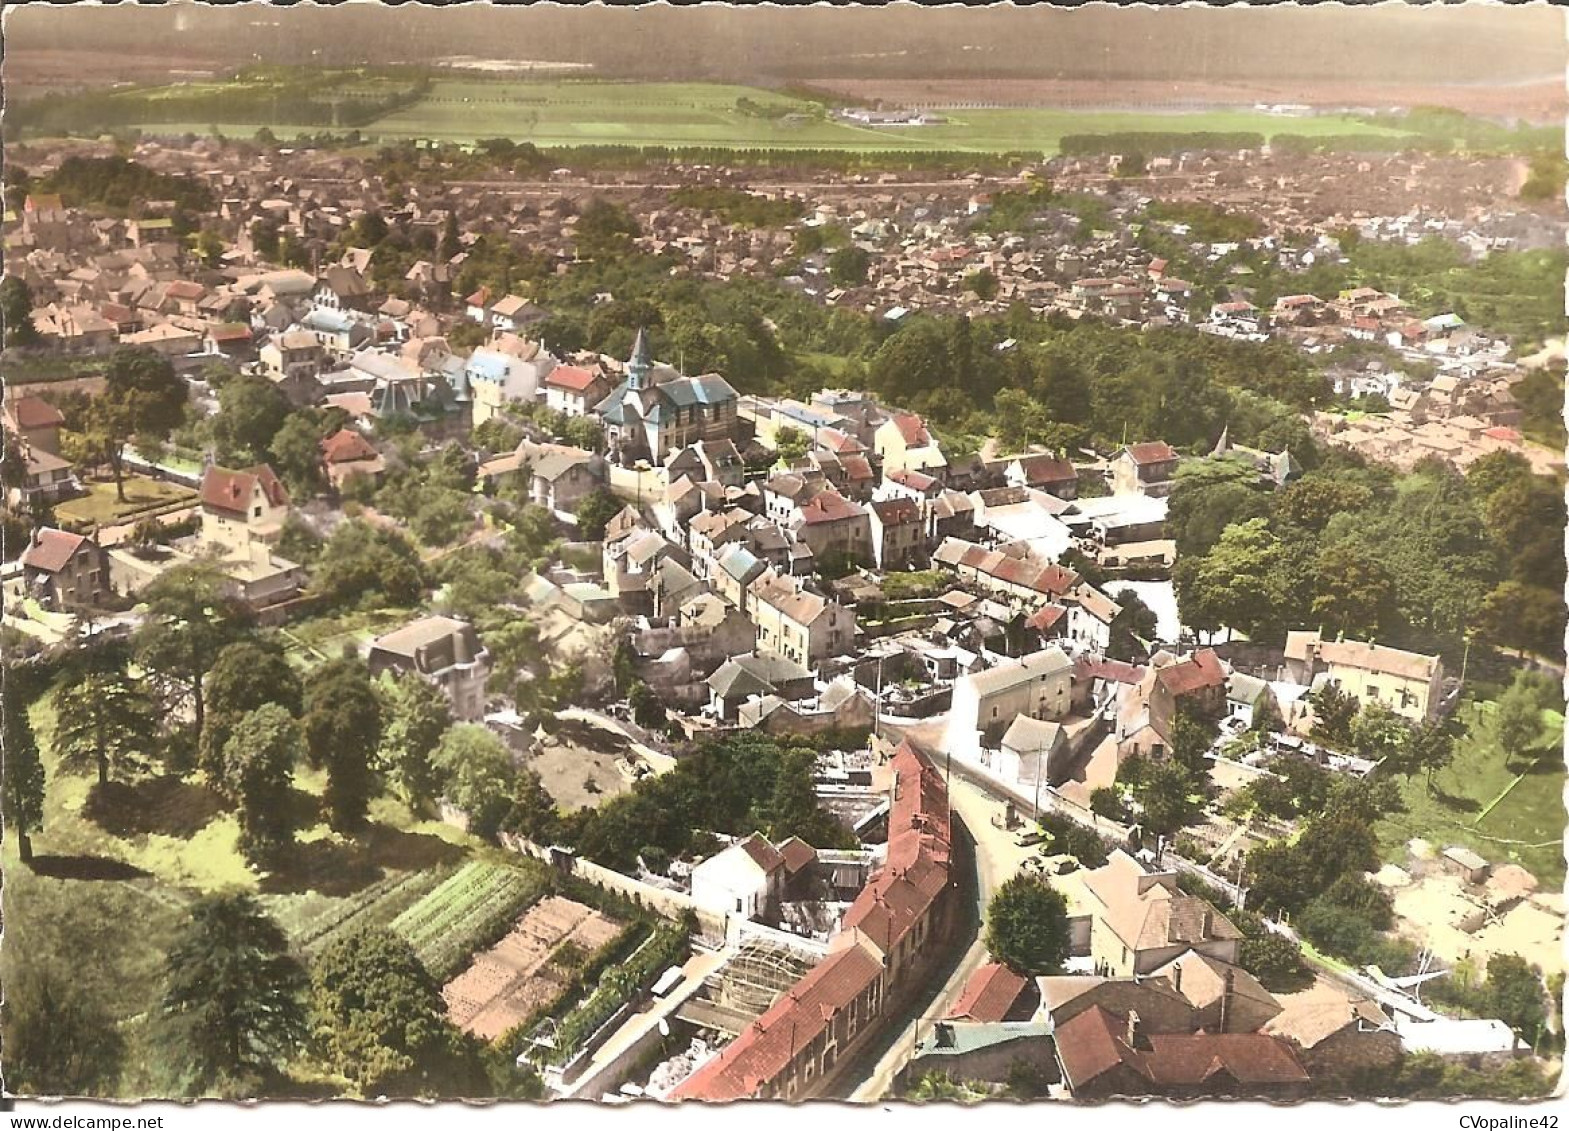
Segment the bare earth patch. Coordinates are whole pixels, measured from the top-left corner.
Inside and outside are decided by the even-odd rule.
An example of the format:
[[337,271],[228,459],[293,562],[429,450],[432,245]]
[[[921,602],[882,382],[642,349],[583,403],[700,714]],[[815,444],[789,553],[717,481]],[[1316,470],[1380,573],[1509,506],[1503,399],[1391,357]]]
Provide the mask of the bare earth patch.
[[536,904],[520,918],[510,933],[444,987],[443,992],[451,1022],[483,1040],[492,1040],[508,1031],[555,997],[566,983],[566,974],[552,963],[553,956],[568,943],[590,954],[614,938],[622,925],[579,903],[554,895]]

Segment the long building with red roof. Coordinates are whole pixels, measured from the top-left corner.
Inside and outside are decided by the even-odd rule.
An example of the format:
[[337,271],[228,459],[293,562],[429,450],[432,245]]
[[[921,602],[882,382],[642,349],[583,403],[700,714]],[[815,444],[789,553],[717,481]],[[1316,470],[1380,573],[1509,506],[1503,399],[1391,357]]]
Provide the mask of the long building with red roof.
[[907,740],[892,755],[893,780],[886,861],[847,911],[828,956],[785,993],[743,1033],[672,1091],[670,1099],[721,1102],[745,1099],[805,1100],[820,1094],[835,1077],[837,1068],[878,1028],[879,1019],[918,985],[948,932],[951,907],[952,832],[947,791],[941,776]]

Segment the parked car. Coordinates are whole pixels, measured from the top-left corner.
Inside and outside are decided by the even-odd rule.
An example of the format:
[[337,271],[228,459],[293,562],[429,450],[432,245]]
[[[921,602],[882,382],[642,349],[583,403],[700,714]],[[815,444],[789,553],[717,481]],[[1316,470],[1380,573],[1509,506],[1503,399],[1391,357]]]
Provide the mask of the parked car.
[[1046,839],[1048,834],[1044,831],[1037,828],[1032,830],[1028,829],[1022,831],[1015,836],[1015,843],[1020,847],[1032,847],[1039,844]]

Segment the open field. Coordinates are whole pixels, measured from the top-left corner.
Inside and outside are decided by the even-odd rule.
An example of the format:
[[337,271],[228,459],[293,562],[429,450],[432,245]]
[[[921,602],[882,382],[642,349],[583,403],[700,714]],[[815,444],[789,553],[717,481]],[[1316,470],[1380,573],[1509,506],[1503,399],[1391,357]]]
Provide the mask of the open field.
[[1170,132],[1231,131],[1334,133],[1389,133],[1340,116],[1294,120],[1250,111],[1208,111],[1200,113],[1094,113],[1055,109],[966,110],[950,114],[944,124],[921,127],[867,127],[817,117],[795,124],[749,115],[735,108],[739,97],[806,115],[821,114],[816,104],[761,90],[706,84],[502,83],[442,81],[421,103],[372,123],[365,131],[386,137],[422,137],[462,141],[501,135],[543,147],[585,145],[692,146],[877,150],[1055,151],[1063,134],[1145,129]]
[[1407,812],[1386,817],[1377,828],[1385,861],[1404,865],[1407,840],[1422,837],[1440,850],[1452,844],[1465,845],[1494,863],[1515,862],[1534,874],[1545,888],[1561,888],[1565,875],[1562,842],[1564,819],[1562,800],[1565,770],[1561,744],[1563,717],[1553,712],[1544,712],[1541,742],[1527,757],[1508,765],[1496,743],[1491,704],[1465,704],[1460,708],[1471,733],[1457,745],[1453,763],[1434,776],[1435,793],[1429,794],[1423,774],[1400,780]]
[[[438,79],[423,99],[372,120],[354,119],[364,136],[384,141],[419,139],[465,143],[497,136],[544,148],[584,146],[705,147],[748,149],[825,149],[849,151],[939,151],[1056,153],[1062,135],[1127,131],[1399,135],[1341,115],[1294,117],[1209,106],[1161,108],[1169,103],[1154,101],[1148,107],[1109,111],[1045,106],[944,110],[944,123],[930,126],[869,127],[828,118],[822,104],[768,90],[727,84]],[[264,119],[282,140],[332,127],[316,102],[292,101],[302,112],[257,116],[266,101],[256,83],[207,83],[141,88],[111,96],[116,104],[141,103],[146,109],[144,128],[162,134],[207,134],[215,128],[229,136],[249,137]],[[397,94],[393,85],[369,76],[332,89],[342,105],[364,109],[374,100]],[[245,115],[227,116],[224,108],[237,96],[248,102]],[[170,114],[172,106],[192,107],[190,114]],[[1128,100],[1112,98],[1104,105],[1125,106]],[[211,112],[195,113],[206,98]]]
[[[808,86],[857,100],[881,100],[894,105],[934,108],[982,105],[1076,109],[1116,107],[1216,109],[1259,104],[1291,104],[1330,108],[1343,107],[1443,106],[1482,116],[1518,116],[1543,124],[1561,121],[1569,107],[1562,81],[1528,82],[1510,85],[1462,84],[1429,85],[1347,81],[1323,82],[1218,82],[1191,80],[981,79],[863,79],[831,77],[809,80]],[[1287,117],[1278,120],[1290,123],[1311,120]]]
[[124,482],[125,502],[119,501],[113,482],[89,482],[84,484],[87,494],[58,504],[54,510],[62,525],[84,528],[109,525],[186,505],[196,499],[196,492],[179,485],[135,475],[127,475]]

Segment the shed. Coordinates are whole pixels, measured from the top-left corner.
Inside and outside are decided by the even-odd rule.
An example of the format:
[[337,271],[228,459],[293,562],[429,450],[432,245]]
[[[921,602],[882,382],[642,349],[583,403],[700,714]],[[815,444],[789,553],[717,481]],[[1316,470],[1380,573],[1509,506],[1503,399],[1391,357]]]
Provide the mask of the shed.
[[1481,883],[1486,877],[1490,868],[1489,862],[1473,851],[1462,846],[1448,846],[1442,853],[1443,866],[1461,876],[1469,883]]

